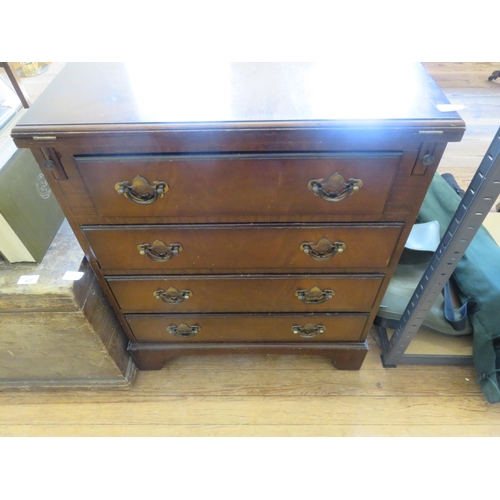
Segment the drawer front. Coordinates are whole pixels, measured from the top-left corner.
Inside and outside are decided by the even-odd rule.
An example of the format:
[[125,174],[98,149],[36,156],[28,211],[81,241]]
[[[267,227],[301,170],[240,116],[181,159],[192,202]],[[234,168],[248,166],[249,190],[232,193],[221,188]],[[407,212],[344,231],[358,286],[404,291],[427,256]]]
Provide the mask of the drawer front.
[[360,314],[356,315],[329,314],[309,315],[233,315],[229,314],[219,315],[126,315],[127,320],[138,342],[184,343],[213,342],[325,342],[359,341],[367,321],[367,315]]
[[105,274],[174,273],[202,274],[228,272],[266,272],[273,270],[301,272],[333,272],[337,269],[354,268],[385,268],[389,263],[402,228],[402,224],[342,225],[330,225],[318,226],[292,225],[286,226],[264,225],[132,226],[128,229],[105,226],[88,226],[82,228],[93,252]]
[[344,153],[340,154],[236,155],[189,155],[181,156],[155,155],[131,157],[75,157],[78,168],[97,213],[104,218],[157,217],[166,218],[170,217],[237,216],[336,215],[379,215],[383,212],[402,153]]
[[316,278],[291,276],[273,276],[269,277],[249,276],[220,276],[216,277],[194,276],[189,278],[170,276],[157,279],[107,279],[122,311],[130,313],[135,312],[171,313],[182,312],[314,312],[320,311],[343,312],[365,312],[371,310],[384,275],[376,275],[328,276],[320,275]]

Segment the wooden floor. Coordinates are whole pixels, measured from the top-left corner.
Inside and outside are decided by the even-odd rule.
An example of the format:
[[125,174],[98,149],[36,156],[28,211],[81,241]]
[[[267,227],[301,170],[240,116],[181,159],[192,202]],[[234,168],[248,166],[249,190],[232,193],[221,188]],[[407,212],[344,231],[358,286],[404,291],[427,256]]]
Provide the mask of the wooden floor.
[[[59,391],[30,393],[0,392],[0,436],[500,436],[500,406],[487,403],[477,383],[474,367],[418,366],[401,365],[394,369],[383,369],[379,349],[374,339],[370,339],[370,350],[361,371],[335,371],[327,359],[311,357],[262,356],[190,357],[174,359],[161,372],[139,372],[135,385],[129,390],[75,392]],[[469,127],[463,141],[449,146],[439,172],[453,172],[462,187],[466,187],[500,124],[500,80],[491,82],[487,80],[493,69],[500,69],[500,64],[443,64],[434,63],[425,65],[448,95],[451,102],[466,107],[460,112]],[[54,63],[51,70],[57,73],[58,63]]]

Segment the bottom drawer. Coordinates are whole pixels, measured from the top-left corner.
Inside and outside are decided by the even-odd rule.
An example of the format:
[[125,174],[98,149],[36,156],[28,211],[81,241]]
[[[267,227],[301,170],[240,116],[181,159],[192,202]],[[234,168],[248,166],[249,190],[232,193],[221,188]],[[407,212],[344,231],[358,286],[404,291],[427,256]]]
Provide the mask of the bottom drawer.
[[227,314],[223,315],[215,314],[179,315],[125,315],[135,337],[138,342],[181,343],[268,342],[355,342],[361,339],[368,318],[368,314],[278,314],[274,315],[264,314],[247,315]]

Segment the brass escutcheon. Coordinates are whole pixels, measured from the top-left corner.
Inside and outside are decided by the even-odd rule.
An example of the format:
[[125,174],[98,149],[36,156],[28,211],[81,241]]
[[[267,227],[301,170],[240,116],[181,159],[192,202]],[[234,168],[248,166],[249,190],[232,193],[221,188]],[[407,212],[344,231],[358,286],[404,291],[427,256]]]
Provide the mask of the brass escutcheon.
[[153,292],[153,296],[157,299],[162,301],[168,304],[176,305],[182,303],[193,295],[190,290],[185,290],[179,291],[174,287],[170,287],[166,290],[157,290]]
[[304,338],[312,338],[319,334],[323,334],[327,328],[323,325],[315,325],[311,323],[307,323],[302,326],[298,325],[294,325],[291,329],[294,334],[297,334]]
[[308,188],[317,196],[319,196],[326,201],[331,202],[339,202],[356,192],[363,186],[362,179],[350,178],[346,183],[342,175],[337,172],[329,177],[326,182],[322,179],[314,179],[308,182]]
[[181,325],[171,325],[166,328],[168,333],[174,336],[182,338],[191,337],[197,334],[202,328],[196,325],[190,326],[184,323],[179,324]]
[[332,298],[335,292],[330,289],[321,290],[319,287],[315,286],[308,290],[297,290],[295,293],[299,300],[305,304],[321,304]]
[[150,259],[156,262],[165,262],[171,259],[180,253],[183,249],[181,245],[176,243],[172,243],[168,245],[164,242],[160,240],[155,240],[152,245],[148,244],[142,244],[137,246],[137,250],[139,251],[140,255],[146,255]]
[[301,244],[300,249],[307,255],[316,260],[321,261],[327,260],[333,257],[338,253],[344,252],[346,248],[346,244],[343,242],[336,242],[332,244],[327,238],[321,238],[316,244],[312,242],[305,242]]
[[143,205],[148,205],[154,203],[158,198],[162,198],[169,188],[166,182],[162,181],[154,181],[151,185],[148,180],[138,174],[134,179],[131,184],[127,181],[122,181],[115,184],[115,189],[118,194],[122,194],[132,202]]

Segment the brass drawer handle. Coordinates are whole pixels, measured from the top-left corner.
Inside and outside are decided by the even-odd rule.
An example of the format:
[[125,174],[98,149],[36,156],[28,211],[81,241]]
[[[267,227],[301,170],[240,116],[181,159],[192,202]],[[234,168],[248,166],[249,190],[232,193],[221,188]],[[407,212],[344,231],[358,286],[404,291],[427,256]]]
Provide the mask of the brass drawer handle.
[[307,304],[321,304],[332,298],[335,293],[332,289],[326,289],[322,291],[319,287],[315,286],[308,290],[297,290],[295,294],[302,303]]
[[190,326],[182,323],[179,325],[172,325],[167,327],[167,332],[172,335],[177,337],[184,338],[195,336],[200,330],[202,328],[196,325]]
[[155,240],[152,245],[148,244],[142,244],[137,246],[138,251],[142,255],[146,255],[150,259],[156,262],[164,262],[169,260],[179,254],[183,249],[181,245],[175,243],[167,245],[163,241],[159,240]]
[[307,255],[311,257],[316,260],[322,261],[327,260],[331,258],[338,253],[342,253],[346,248],[346,244],[343,242],[336,242],[332,244],[329,240],[325,238],[321,238],[315,245],[313,242],[305,242],[301,244],[300,249]]
[[292,326],[292,332],[299,335],[304,338],[312,338],[319,334],[325,333],[326,327],[323,325],[314,325],[310,323],[306,323],[306,324],[302,326],[296,325]]
[[131,185],[128,181],[119,182],[115,184],[115,189],[118,194],[122,194],[133,202],[142,205],[148,205],[154,203],[159,198],[163,197],[164,193],[169,190],[167,183],[162,181],[154,181],[151,185],[144,177],[137,175],[134,179]]
[[153,292],[154,297],[159,300],[161,300],[166,303],[175,305],[180,304],[192,296],[192,292],[189,290],[183,290],[179,292],[175,287],[170,287],[166,290],[157,290]]
[[342,175],[336,172],[324,183],[324,179],[314,179],[308,182],[308,188],[317,196],[319,196],[323,199],[330,202],[336,202],[341,201],[360,189],[364,185],[360,179],[350,178],[346,183]]

